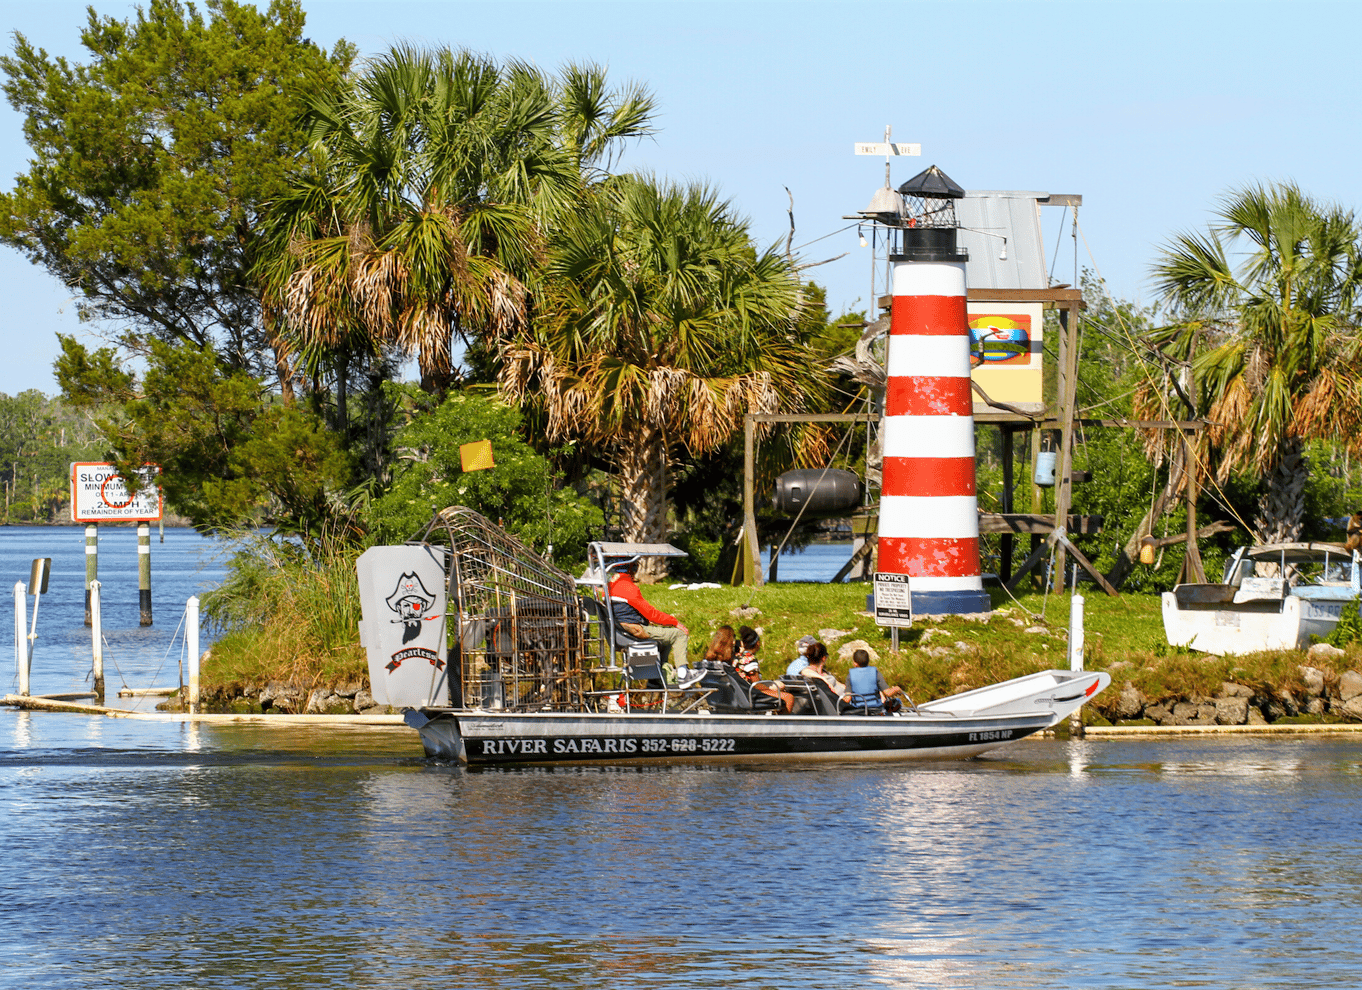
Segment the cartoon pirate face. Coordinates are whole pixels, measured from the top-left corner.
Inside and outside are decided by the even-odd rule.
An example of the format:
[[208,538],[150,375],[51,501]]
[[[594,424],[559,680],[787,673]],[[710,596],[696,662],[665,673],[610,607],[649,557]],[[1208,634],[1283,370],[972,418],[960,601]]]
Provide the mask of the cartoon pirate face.
[[422,620],[436,617],[427,613],[436,598],[426,589],[418,575],[412,572],[402,574],[394,591],[386,600],[387,605],[399,617],[395,620],[404,623],[403,644],[420,636]]

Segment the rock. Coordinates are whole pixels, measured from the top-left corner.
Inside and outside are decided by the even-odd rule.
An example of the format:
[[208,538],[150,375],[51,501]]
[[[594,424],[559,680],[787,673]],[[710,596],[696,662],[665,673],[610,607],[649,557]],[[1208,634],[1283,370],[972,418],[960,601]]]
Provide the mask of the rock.
[[1248,710],[1248,716],[1245,724],[1252,725],[1263,725],[1267,724],[1267,720],[1259,708],[1249,705]]
[[1308,658],[1314,661],[1329,660],[1341,658],[1346,656],[1346,652],[1327,643],[1317,643],[1310,646],[1307,652]]
[[1254,698],[1262,712],[1263,716],[1268,723],[1274,722],[1286,716],[1288,711],[1281,701],[1276,698]]
[[1224,660],[1221,656],[1214,654],[1207,654],[1197,658],[1200,662],[1207,663],[1212,663],[1221,662]]
[[1139,718],[1145,709],[1146,698],[1139,690],[1132,685],[1127,684],[1123,688],[1117,700],[1116,713],[1119,719],[1131,720]]
[[953,648],[957,651],[962,652],[971,652],[976,648],[972,645],[962,641],[957,641],[953,644]]
[[936,636],[945,634],[944,630],[936,628],[930,628],[924,630],[919,639],[919,643],[923,644],[927,643]]
[[366,689],[362,689],[354,695],[353,705],[355,713],[362,713],[380,707],[374,699],[371,693]]
[[315,689],[309,694],[304,713],[311,714],[324,714],[334,712],[338,710],[348,710],[351,706],[350,702],[328,689]]
[[1247,699],[1252,698],[1254,694],[1253,690],[1243,685],[1232,682],[1222,682],[1220,693],[1222,697],[1229,698],[1238,698]]
[[1304,687],[1303,694],[1308,699],[1321,698],[1325,693],[1325,677],[1323,672],[1317,668],[1301,665],[1298,669],[1301,675]]
[[762,614],[761,610],[754,606],[746,606],[732,609],[729,613],[731,617],[744,620],[754,618]]
[[839,647],[837,654],[840,661],[850,664],[852,655],[857,649],[866,650],[870,657],[872,665],[878,662],[880,658],[879,654],[864,640],[857,639],[849,641]]
[[1356,696],[1344,702],[1339,711],[1342,716],[1354,721],[1362,721],[1362,696]]
[[1199,704],[1191,702],[1184,701],[1175,703],[1172,709],[1172,719],[1170,724],[1179,725],[1208,725],[1215,724],[1217,713],[1216,705],[1210,704]]
[[1362,674],[1350,669],[1344,672],[1340,678],[1338,692],[1341,699],[1345,702],[1352,700],[1362,694]]
[[935,647],[927,647],[922,652],[929,656],[936,658],[948,657],[954,655],[949,647],[937,646]]
[[1225,697],[1217,700],[1214,705],[1215,711],[1215,723],[1221,725],[1242,725],[1248,721],[1250,707],[1246,698],[1240,697]]
[[1035,625],[1024,629],[1024,633],[1029,634],[1036,634],[1043,635],[1048,634],[1049,631],[1045,626]]
[[354,680],[341,683],[335,687],[335,694],[341,697],[351,699],[355,697],[360,690],[364,688],[366,682],[362,680]]
[[1113,663],[1107,668],[1114,680],[1121,671],[1135,668],[1133,663],[1126,661],[1118,661]]
[[818,630],[818,638],[826,645],[833,645],[836,641],[852,634],[852,630],[841,630],[828,628]]
[[1292,717],[1298,715],[1300,711],[1300,707],[1296,699],[1292,693],[1284,689],[1277,692],[1276,699],[1284,710],[1286,715]]
[[1021,619],[1013,617],[1009,617],[1008,620],[1010,622],[1014,625],[1018,627],[1023,627],[1027,624]]
[[1313,716],[1321,716],[1325,714],[1328,706],[1324,698],[1320,697],[1313,697],[1308,700],[1302,710],[1307,714]]
[[1149,705],[1144,708],[1144,717],[1148,718],[1159,724],[1166,725],[1172,724],[1173,714],[1170,708],[1161,703],[1159,704]]

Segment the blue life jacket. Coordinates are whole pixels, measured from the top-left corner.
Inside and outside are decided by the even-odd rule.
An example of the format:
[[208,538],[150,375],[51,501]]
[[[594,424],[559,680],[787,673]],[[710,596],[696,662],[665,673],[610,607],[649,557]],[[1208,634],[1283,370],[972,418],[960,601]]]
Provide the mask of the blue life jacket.
[[872,666],[860,667],[853,666],[848,673],[847,682],[849,691],[852,696],[852,704],[858,707],[878,707],[882,704],[879,695],[879,674],[877,668]]

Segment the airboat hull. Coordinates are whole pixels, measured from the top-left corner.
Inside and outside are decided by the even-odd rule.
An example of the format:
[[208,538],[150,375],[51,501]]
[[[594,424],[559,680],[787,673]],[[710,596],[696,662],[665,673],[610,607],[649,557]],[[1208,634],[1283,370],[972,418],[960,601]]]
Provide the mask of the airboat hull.
[[830,760],[901,761],[970,758],[1044,730],[1064,719],[1110,682],[1107,673],[1047,671],[933,702],[912,712],[893,717],[715,714],[506,712],[425,708],[408,712],[405,720],[419,732],[428,757],[475,766],[534,764],[785,761],[809,762]]

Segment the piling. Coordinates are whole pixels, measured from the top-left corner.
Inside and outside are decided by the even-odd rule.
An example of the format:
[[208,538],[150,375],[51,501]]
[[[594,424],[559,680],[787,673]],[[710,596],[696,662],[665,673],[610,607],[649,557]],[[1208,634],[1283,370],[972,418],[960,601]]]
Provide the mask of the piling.
[[[1071,671],[1082,671],[1084,667],[1085,652],[1084,631],[1084,597],[1076,591],[1076,574],[1077,568],[1075,564],[1074,571],[1074,592],[1071,598],[1071,603],[1068,646],[1068,652]],[[1085,734],[1079,710],[1075,710],[1071,717],[1070,726],[1073,738],[1082,738]]]
[[92,668],[95,693],[99,704],[103,706],[105,699],[105,685],[102,650],[101,583],[95,579],[90,585],[86,595],[91,622],[92,636]]
[[188,598],[186,606],[186,634],[188,658],[188,683],[189,695],[188,700],[190,714],[199,713],[200,695],[199,615],[199,598],[195,596]]
[[137,531],[138,575],[140,620],[139,625],[144,627],[153,625],[151,589],[150,544],[150,528],[148,522],[139,522]]
[[15,656],[19,695],[25,697],[29,696],[29,657],[26,621],[27,607],[24,582],[16,582],[14,589],[15,619]]
[[85,529],[85,552],[86,556],[85,579],[85,608],[84,625],[89,628],[92,624],[91,586],[93,582],[97,581],[98,569],[98,524],[88,524]]

